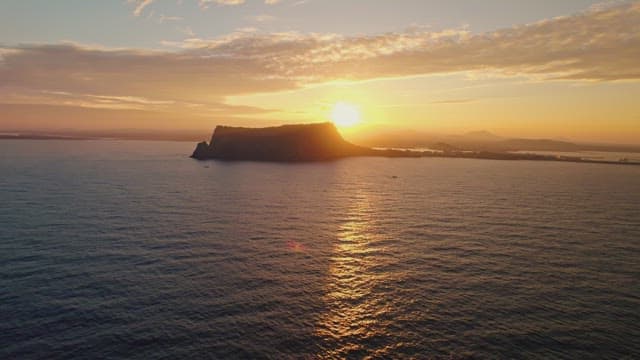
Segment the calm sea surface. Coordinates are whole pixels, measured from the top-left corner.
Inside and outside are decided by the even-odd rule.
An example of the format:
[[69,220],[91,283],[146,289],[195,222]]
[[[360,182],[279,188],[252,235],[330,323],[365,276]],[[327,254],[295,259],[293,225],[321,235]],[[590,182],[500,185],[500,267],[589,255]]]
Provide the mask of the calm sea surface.
[[148,359],[213,358],[625,358],[640,358],[640,167],[573,163],[447,159],[406,159],[360,158],[317,164],[294,164],[199,162],[187,158],[195,144],[170,142],[68,141],[0,141],[0,359],[58,359],[119,358]]

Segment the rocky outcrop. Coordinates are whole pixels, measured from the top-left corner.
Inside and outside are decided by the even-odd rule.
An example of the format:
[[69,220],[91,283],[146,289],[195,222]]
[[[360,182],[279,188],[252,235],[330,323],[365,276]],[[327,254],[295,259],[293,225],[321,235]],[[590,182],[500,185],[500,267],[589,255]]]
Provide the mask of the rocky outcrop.
[[216,127],[210,143],[202,142],[197,145],[192,157],[198,159],[242,160],[296,162],[303,161],[323,161],[355,156],[383,155],[374,150],[352,144],[344,140],[332,123],[318,123],[320,124],[286,125],[277,127],[259,128],[248,128],[221,126]]

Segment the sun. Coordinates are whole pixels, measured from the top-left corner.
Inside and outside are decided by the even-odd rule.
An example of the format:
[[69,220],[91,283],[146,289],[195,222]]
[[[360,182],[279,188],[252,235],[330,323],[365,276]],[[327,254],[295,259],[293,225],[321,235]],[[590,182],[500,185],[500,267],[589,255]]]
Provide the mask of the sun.
[[360,109],[356,106],[348,103],[342,102],[337,102],[332,109],[331,118],[334,124],[339,127],[350,127],[355,125],[359,123],[361,119],[360,113]]

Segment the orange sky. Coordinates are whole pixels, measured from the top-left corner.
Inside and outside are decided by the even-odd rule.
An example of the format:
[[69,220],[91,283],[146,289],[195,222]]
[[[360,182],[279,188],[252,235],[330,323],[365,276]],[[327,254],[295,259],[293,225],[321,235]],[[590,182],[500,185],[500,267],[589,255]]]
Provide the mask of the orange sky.
[[[461,133],[484,129],[503,136],[561,138],[580,141],[640,144],[640,8],[640,2],[624,2],[589,7],[578,12],[477,32],[467,26],[434,30],[427,26],[406,25],[404,30],[358,33],[305,32],[297,30],[277,31],[243,28],[206,38],[189,36],[181,41],[162,42],[170,48],[120,47],[63,42],[5,45],[0,45],[0,131],[40,130],[44,131],[136,129],[154,131],[197,131],[207,135],[215,125],[265,126],[286,123],[329,121],[336,103],[343,103],[359,110],[359,123],[341,129],[349,139],[383,129],[407,129],[435,133]],[[130,21],[136,21],[155,4],[151,1],[139,11],[132,0]],[[286,1],[269,7],[288,6]],[[186,16],[173,16],[184,23]],[[243,11],[252,10],[248,2]]]

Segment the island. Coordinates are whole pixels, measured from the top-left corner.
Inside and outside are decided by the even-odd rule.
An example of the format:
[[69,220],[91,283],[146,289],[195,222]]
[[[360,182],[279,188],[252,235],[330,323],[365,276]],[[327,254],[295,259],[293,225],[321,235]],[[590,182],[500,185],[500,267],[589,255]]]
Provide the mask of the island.
[[285,125],[276,127],[252,128],[217,126],[214,131],[210,143],[202,142],[198,144],[191,157],[199,160],[210,159],[237,161],[243,160],[285,162],[300,162],[325,161],[358,156],[415,157],[422,156],[419,152],[396,150],[379,150],[356,145],[344,140],[333,123],[326,123]]
[[191,157],[198,160],[212,159],[230,161],[308,162],[329,161],[343,158],[368,156],[404,158],[433,157],[460,158],[499,160],[522,160],[575,162],[634,165],[640,164],[624,161],[593,160],[576,157],[493,151],[476,151],[462,150],[444,143],[438,145],[436,149],[424,151],[405,149],[373,148],[356,145],[347,141],[342,137],[332,122],[320,123],[288,125],[260,128],[221,126],[216,127],[209,143],[205,141],[198,143]]

